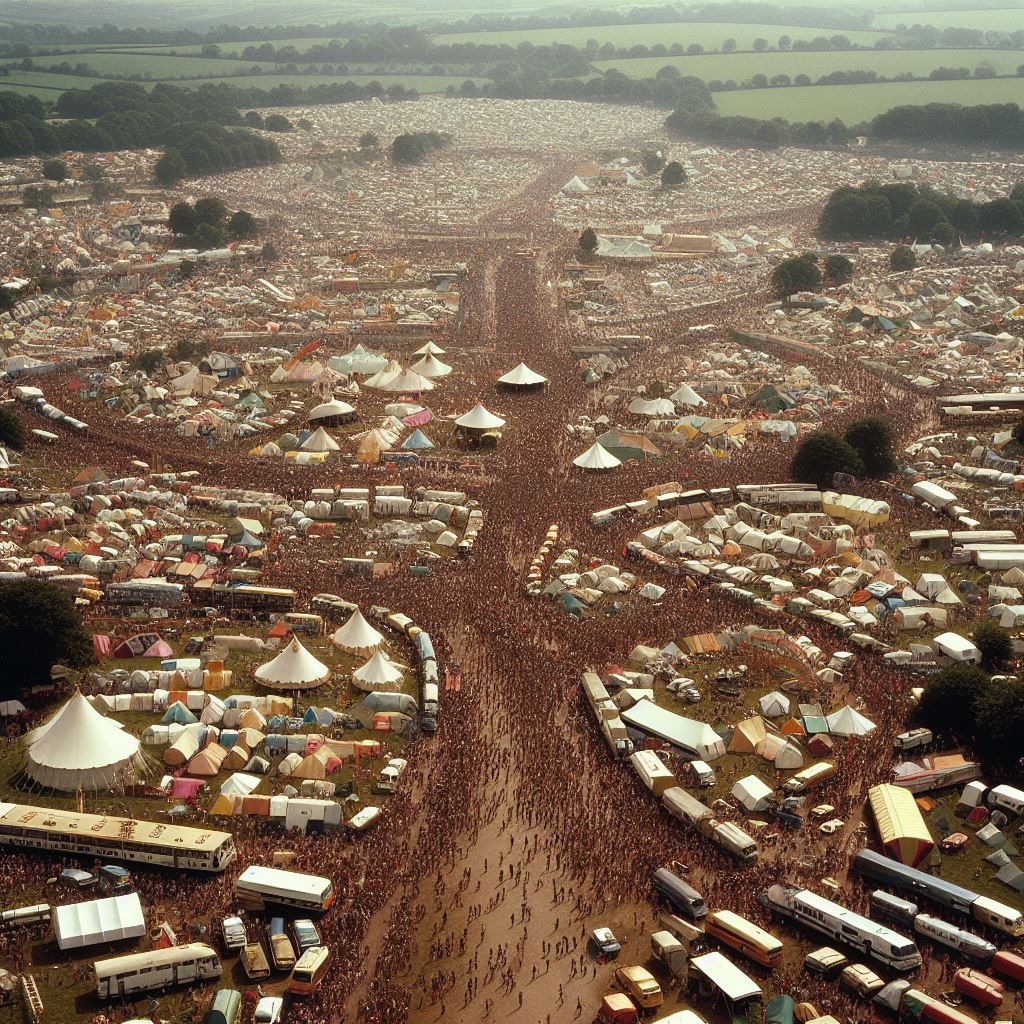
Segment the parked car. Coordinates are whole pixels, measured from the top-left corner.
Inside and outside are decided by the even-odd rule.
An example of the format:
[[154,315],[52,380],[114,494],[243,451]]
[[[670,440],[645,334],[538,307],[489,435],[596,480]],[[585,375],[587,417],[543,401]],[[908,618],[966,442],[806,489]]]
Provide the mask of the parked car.
[[285,931],[283,918],[272,918],[268,927],[268,934],[271,958],[274,967],[278,970],[290,970],[294,967],[296,960],[295,952],[291,942]]
[[245,974],[250,980],[257,981],[269,977],[271,972],[266,954],[261,943],[259,941],[247,943],[243,949],[240,957]]
[[606,927],[597,927],[590,934],[590,943],[596,952],[598,958],[603,961],[617,959],[621,946],[611,929]]
[[99,870],[99,883],[101,888],[110,895],[118,895],[133,890],[133,881],[131,873],[126,869],[118,865],[103,865]]
[[808,954],[804,961],[804,967],[810,973],[819,975],[832,979],[850,963],[845,955],[831,947],[826,946],[817,949]]
[[871,998],[886,985],[884,981],[867,966],[860,964],[851,964],[842,971],[839,981],[840,985],[848,989],[861,998],[866,1000]]
[[821,804],[815,806],[810,810],[809,815],[813,820],[820,821],[833,815],[835,811],[834,806],[829,804]]
[[244,924],[241,918],[237,916],[230,916],[223,919],[221,925],[221,934],[224,946],[229,953],[233,953],[242,950],[246,945],[248,941]]
[[57,878],[57,884],[63,887],[78,889],[80,890],[90,888],[96,885],[97,881],[97,877],[90,872],[75,868],[64,868],[59,874]]
[[284,1000],[281,996],[268,996],[260,999],[256,1007],[254,1017],[254,1024],[279,1024],[283,1020]]
[[319,933],[313,921],[309,919],[298,919],[292,922],[291,927],[294,948],[300,957],[308,949],[322,944]]
[[843,828],[845,823],[842,819],[834,818],[819,825],[819,831],[826,835],[832,835],[838,832]]

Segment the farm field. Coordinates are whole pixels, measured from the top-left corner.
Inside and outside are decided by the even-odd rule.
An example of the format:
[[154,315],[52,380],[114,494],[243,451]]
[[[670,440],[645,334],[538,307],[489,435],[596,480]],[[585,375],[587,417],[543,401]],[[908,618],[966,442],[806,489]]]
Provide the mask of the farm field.
[[1011,32],[1024,29],[1024,8],[1004,9],[928,11],[889,13],[876,15],[873,21],[874,27],[890,30],[901,24],[909,26],[916,24],[933,26],[941,30],[948,27],[965,28],[987,31]]
[[107,79],[55,74],[44,72],[28,72],[18,71],[9,78],[0,79],[0,91],[11,91],[26,95],[36,95],[45,100],[56,100],[58,94],[71,89],[87,89],[96,84],[107,81]]
[[[301,53],[314,46],[325,45],[333,41],[345,42],[345,36],[323,36],[282,38],[271,40],[253,40],[235,41],[216,43],[224,54],[240,54],[248,46],[260,47],[268,42],[276,48],[291,46]],[[159,45],[140,47],[150,53],[167,53],[174,52],[179,54],[200,53],[205,44],[179,44],[163,46]],[[112,45],[109,49],[123,49]]]
[[[814,80],[833,71],[867,70],[890,76],[907,72],[924,77],[937,67],[966,67],[973,71],[981,63],[991,64],[1001,74],[1013,74],[1024,61],[1024,51],[967,49],[951,50],[928,50],[756,53],[717,54],[687,57],[651,57],[593,62],[596,69],[603,71],[614,68],[631,77],[640,78],[653,77],[663,66],[672,65],[686,75],[694,75],[706,81],[731,79],[740,82],[760,73],[769,76],[806,74]],[[1020,91],[1024,98],[1024,84]]]
[[[527,30],[439,34],[434,37],[435,43],[472,43],[516,46],[525,41],[539,46],[559,42],[583,47],[590,38],[601,44],[609,42],[617,46],[651,45],[660,44],[667,46],[677,43],[685,46],[695,42],[707,48],[718,48],[726,38],[735,39],[738,49],[751,49],[755,39],[764,38],[773,46],[781,35],[788,35],[793,39],[810,39],[818,36],[840,34],[838,30],[775,24],[695,23],[663,23],[609,26],[590,26]],[[874,31],[844,31],[853,42],[871,45],[885,33]]]
[[1002,102],[1024,102],[1024,80],[1013,78],[990,80],[915,82],[840,86],[819,86],[745,90],[715,94],[716,105],[722,115],[742,115],[760,118],[781,117],[791,121],[827,121],[837,117],[849,125],[867,120],[896,106],[935,103],[955,103],[966,106]]

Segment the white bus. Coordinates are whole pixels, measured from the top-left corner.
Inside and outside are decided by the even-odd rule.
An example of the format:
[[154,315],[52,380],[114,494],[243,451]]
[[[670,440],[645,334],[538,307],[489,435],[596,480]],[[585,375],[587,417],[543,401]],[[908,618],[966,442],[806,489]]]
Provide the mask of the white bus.
[[24,848],[112,860],[132,861],[175,868],[214,872],[223,871],[237,856],[231,833],[138,820],[0,802],[0,847]]
[[97,983],[97,994],[100,999],[109,999],[189,983],[206,981],[221,977],[222,965],[214,949],[204,943],[190,943],[179,946],[96,961],[94,967]]
[[264,910],[267,904],[294,907],[298,909],[314,912],[326,911],[334,901],[335,895],[331,881],[324,877],[264,866],[251,866],[241,873],[235,884],[235,890],[240,904],[247,909]]
[[916,944],[910,939],[874,921],[808,890],[788,885],[774,884],[766,892],[768,909],[803,924],[807,927],[843,943],[898,971],[911,971],[921,966],[922,959]]

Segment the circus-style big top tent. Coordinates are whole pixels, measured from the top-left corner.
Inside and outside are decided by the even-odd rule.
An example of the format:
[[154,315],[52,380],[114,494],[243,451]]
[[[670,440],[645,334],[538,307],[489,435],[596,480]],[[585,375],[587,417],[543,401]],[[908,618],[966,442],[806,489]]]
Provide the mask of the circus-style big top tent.
[[254,675],[258,681],[269,688],[288,690],[312,688],[320,685],[329,680],[332,674],[330,669],[310,653],[297,639],[293,638],[288,644],[274,659],[256,669]]
[[148,770],[149,761],[140,748],[139,739],[125,732],[121,725],[97,712],[77,690],[69,701],[47,722],[25,736],[28,747],[25,774],[41,786],[67,792],[79,789],[95,791],[110,788],[127,769],[130,774],[145,774]]

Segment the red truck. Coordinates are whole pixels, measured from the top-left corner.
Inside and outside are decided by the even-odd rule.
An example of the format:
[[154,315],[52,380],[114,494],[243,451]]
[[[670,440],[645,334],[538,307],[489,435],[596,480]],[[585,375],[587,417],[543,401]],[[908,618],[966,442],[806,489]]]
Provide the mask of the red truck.
[[954,979],[954,986],[957,992],[985,1007],[994,1008],[998,1007],[1002,1004],[1004,995],[1004,987],[1002,983],[977,970],[970,968],[962,968],[956,972]]

